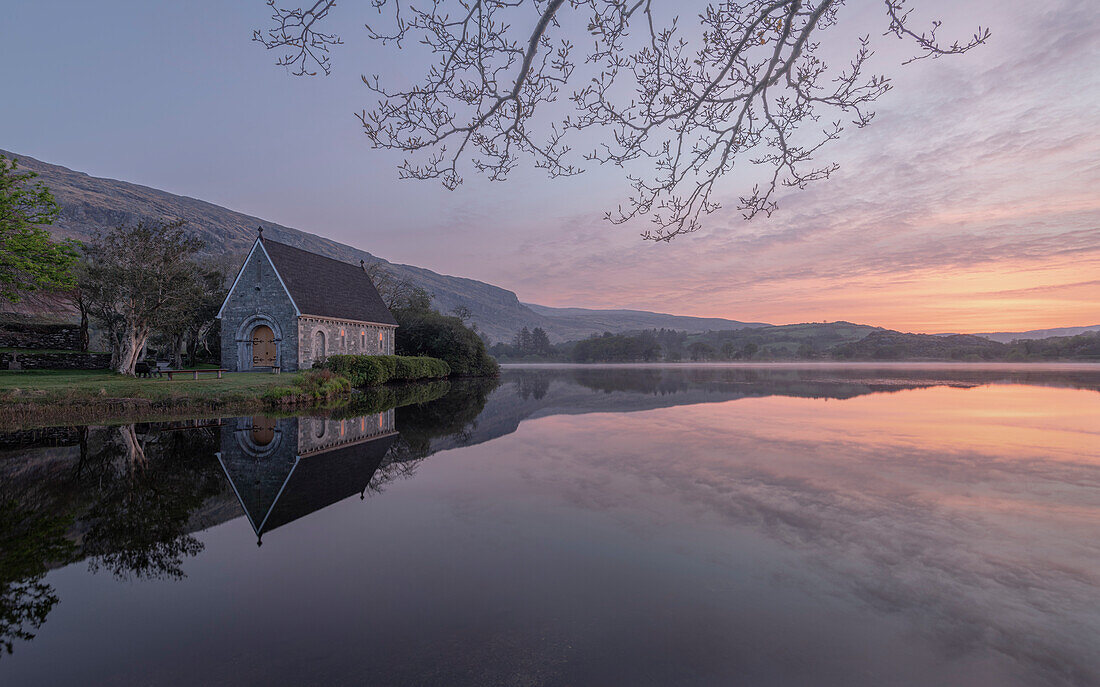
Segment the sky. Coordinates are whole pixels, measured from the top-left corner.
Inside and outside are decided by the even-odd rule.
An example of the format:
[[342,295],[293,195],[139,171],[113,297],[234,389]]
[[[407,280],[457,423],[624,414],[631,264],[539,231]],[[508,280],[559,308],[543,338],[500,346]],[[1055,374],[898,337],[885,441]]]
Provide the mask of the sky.
[[[1018,330],[1100,324],[1100,69],[1100,13],[1092,0],[912,1],[919,22],[943,18],[942,37],[965,38],[980,24],[993,30],[990,43],[962,56],[900,65],[912,50],[881,34],[887,22],[880,2],[853,2],[842,10],[839,37],[870,33],[878,49],[873,67],[893,77],[895,89],[879,100],[872,126],[850,132],[825,153],[842,167],[830,180],[780,196],[778,212],[746,223],[731,203],[705,220],[702,231],[659,245],[640,239],[643,224],[611,225],[602,216],[626,198],[627,182],[616,169],[596,168],[579,177],[551,180],[536,170],[522,169],[507,182],[490,182],[473,174],[453,193],[435,183],[397,180],[398,156],[373,150],[354,115],[376,103],[359,78],[377,73],[395,85],[416,77],[416,56],[370,44],[361,25],[375,17],[366,0],[342,0],[334,11],[331,27],[346,41],[334,51],[332,75],[296,79],[274,64],[276,56],[250,40],[252,29],[267,27],[269,12],[261,0],[173,3],[38,0],[7,7],[0,28],[0,147],[92,174],[129,181],[201,199],[362,248],[390,260],[493,283],[516,292],[522,301],[562,307],[628,308],[776,323],[846,320],[917,332]],[[716,191],[722,198],[735,199],[748,180],[731,174]]]

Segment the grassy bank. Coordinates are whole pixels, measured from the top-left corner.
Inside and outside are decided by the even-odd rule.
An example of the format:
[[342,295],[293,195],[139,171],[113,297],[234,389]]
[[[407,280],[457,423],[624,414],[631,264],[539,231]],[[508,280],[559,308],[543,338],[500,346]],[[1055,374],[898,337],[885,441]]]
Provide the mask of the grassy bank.
[[288,377],[263,373],[243,373],[226,375],[221,379],[212,376],[199,379],[144,379],[125,376],[106,371],[30,370],[26,371],[0,371],[0,429],[64,423],[91,422],[123,416],[133,418],[157,415],[219,411],[248,412],[264,408],[262,395],[271,389],[288,385]]
[[378,361],[346,360],[347,376],[325,369],[294,374],[244,373],[226,374],[221,380],[209,374],[199,379],[148,379],[125,376],[106,371],[48,370],[0,371],[0,431],[56,424],[78,424],[125,420],[140,421],[209,414],[245,414],[276,408],[284,409],[346,405],[354,396],[380,399],[388,395],[371,389],[353,391],[353,387],[376,387],[389,382],[425,381],[447,376],[447,365],[435,359],[377,355]]

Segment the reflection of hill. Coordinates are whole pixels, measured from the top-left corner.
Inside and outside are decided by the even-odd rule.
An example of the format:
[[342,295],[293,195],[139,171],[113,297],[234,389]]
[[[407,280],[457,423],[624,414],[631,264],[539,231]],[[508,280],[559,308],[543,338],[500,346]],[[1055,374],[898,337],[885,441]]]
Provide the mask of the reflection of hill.
[[[500,385],[484,400],[461,400],[472,393],[468,387],[453,388],[444,407],[429,404],[408,407],[398,418],[398,428],[404,437],[409,426],[416,423],[435,427],[427,444],[418,446],[417,458],[455,447],[481,443],[514,432],[523,420],[562,414],[635,412],[675,406],[726,402],[740,399],[779,396],[841,400],[877,393],[886,393],[938,386],[970,387],[991,384],[1023,384],[1100,390],[1100,366],[1070,369],[1014,366],[953,368],[931,365],[883,366],[852,365],[827,367],[757,366],[538,366],[505,368]],[[463,406],[481,411],[460,426],[455,426],[455,409]],[[452,419],[450,431],[438,432],[438,423],[443,415]]]

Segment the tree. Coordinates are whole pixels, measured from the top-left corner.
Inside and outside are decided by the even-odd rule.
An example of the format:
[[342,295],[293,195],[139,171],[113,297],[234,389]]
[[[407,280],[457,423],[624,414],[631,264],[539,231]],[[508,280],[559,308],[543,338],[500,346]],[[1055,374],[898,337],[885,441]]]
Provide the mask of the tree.
[[54,242],[45,227],[51,224],[59,213],[58,205],[47,187],[32,180],[38,176],[35,172],[18,172],[17,161],[0,155],[0,298],[16,303],[28,292],[72,288],[74,281],[71,271],[77,259],[76,244],[70,241]]
[[416,291],[419,287],[409,278],[397,276],[381,262],[374,262],[364,266],[364,268],[387,308],[392,311],[400,307],[411,298],[416,296]]
[[395,352],[400,355],[427,356],[438,358],[447,362],[453,375],[461,376],[494,376],[499,373],[499,366],[488,354],[485,343],[481,337],[458,317],[443,315],[431,307],[431,293],[420,287],[413,287],[391,311],[398,323],[395,340]]
[[[818,161],[822,147],[842,136],[848,119],[857,129],[872,122],[871,104],[891,88],[889,77],[867,73],[872,50],[869,36],[850,47],[851,60],[837,69],[824,63],[821,39],[837,24],[845,0],[743,0],[706,4],[696,21],[680,23],[675,3],[658,4],[648,0],[427,0],[414,6],[400,0],[371,0],[388,26],[367,26],[367,37],[389,47],[417,46],[429,65],[418,83],[391,89],[377,75],[361,79],[380,100],[375,108],[357,115],[373,146],[408,154],[398,171],[401,178],[439,179],[448,190],[460,186],[466,168],[502,181],[526,158],[553,177],[581,174],[585,162],[625,167],[633,191],[625,206],[605,216],[615,223],[647,216],[653,224],[642,236],[660,242],[699,229],[701,216],[718,210],[715,184],[741,160],[759,167],[758,183],[740,197],[737,206],[746,219],[773,212],[777,187],[802,188],[835,172],[837,164]],[[254,40],[283,53],[277,62],[301,76],[331,71],[330,48],[340,43],[340,36],[320,30],[336,0],[317,0],[310,6],[285,8],[270,0],[274,27],[254,33]],[[884,0],[885,34],[911,42],[916,53],[909,61],[963,53],[987,40],[990,32],[980,27],[969,40],[947,44],[937,40],[938,20],[923,32],[913,28],[906,0]],[[579,137],[596,147],[577,156],[571,143]],[[562,116],[562,99],[571,101],[575,112]],[[572,39],[586,29],[582,42]]]
[[542,328],[536,327],[531,332],[531,348],[533,353],[537,355],[550,355],[553,351],[547,334]]
[[531,336],[531,332],[525,325],[515,336],[513,344],[521,355],[526,355],[531,352],[531,345],[532,341]]
[[[451,313],[465,323],[472,316],[472,312],[470,308],[464,305],[459,305],[452,309]],[[474,327],[475,331],[476,327]]]
[[713,355],[714,351],[713,347],[703,342],[694,342],[689,347],[689,351],[691,356],[691,360],[696,361],[709,359]]
[[173,365],[177,368],[183,368],[182,356],[185,349],[188,353],[189,365],[196,365],[198,349],[206,342],[207,334],[216,323],[216,315],[226,295],[229,272],[227,262],[207,261],[196,265],[187,280],[178,285],[177,297],[164,313],[159,331],[173,356]]
[[132,226],[119,226],[105,233],[98,233],[86,249],[86,266],[81,291],[92,315],[105,326],[112,349],[112,364],[119,373],[133,375],[136,364],[151,333],[177,317],[182,302],[193,297],[192,285],[197,267],[191,257],[203,245],[200,240],[188,237],[182,229],[183,222],[155,223],[142,221]]

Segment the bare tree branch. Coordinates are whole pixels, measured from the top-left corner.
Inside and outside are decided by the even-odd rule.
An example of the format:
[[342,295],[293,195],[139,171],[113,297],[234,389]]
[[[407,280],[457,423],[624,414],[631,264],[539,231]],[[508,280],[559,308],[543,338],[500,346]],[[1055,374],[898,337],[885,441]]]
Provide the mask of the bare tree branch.
[[331,46],[342,44],[342,40],[334,34],[328,34],[315,30],[315,24],[325,19],[329,12],[335,5],[335,0],[318,0],[308,9],[301,8],[283,9],[277,6],[276,0],[267,0],[266,4],[272,9],[275,26],[266,31],[254,30],[252,40],[260,43],[269,49],[283,48],[288,50],[276,63],[287,68],[296,76],[313,76],[318,73],[311,70],[311,65],[328,75],[331,71],[331,62],[328,54]]
[[[659,19],[653,0],[427,0],[414,8],[396,0],[370,0],[376,11],[392,13],[390,30],[368,27],[369,38],[399,48],[411,42],[434,60],[419,83],[398,90],[387,88],[377,74],[362,81],[380,98],[376,106],[357,115],[373,147],[408,153],[398,172],[401,178],[438,179],[450,190],[462,184],[464,167],[502,181],[526,158],[553,177],[579,174],[584,162],[622,167],[632,190],[627,202],[605,217],[618,224],[646,216],[652,224],[642,237],[662,242],[699,229],[701,217],[719,209],[720,180],[741,162],[759,170],[760,181],[736,205],[746,219],[775,211],[778,188],[801,188],[830,176],[839,165],[817,159],[824,147],[842,136],[849,124],[859,129],[873,121],[872,104],[892,87],[887,76],[866,73],[873,53],[869,36],[860,39],[848,64],[834,70],[820,58],[818,37],[835,25],[846,0],[734,0],[707,4],[689,30],[682,30],[678,17]],[[313,27],[334,4],[320,1],[310,9],[281,10],[270,0],[278,25],[263,44],[299,49],[290,63],[303,75],[310,59],[328,73],[328,46],[340,40]],[[963,53],[988,40],[990,31],[981,28],[967,41],[941,44],[936,36],[940,21],[921,33],[911,30],[906,0],[884,0],[889,35],[915,43],[918,53],[908,61]],[[579,58],[572,40],[583,23],[592,43]],[[574,154],[571,142],[577,137],[598,142],[592,150]],[[301,46],[322,45],[316,56]]]

